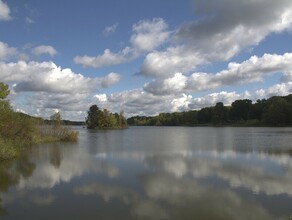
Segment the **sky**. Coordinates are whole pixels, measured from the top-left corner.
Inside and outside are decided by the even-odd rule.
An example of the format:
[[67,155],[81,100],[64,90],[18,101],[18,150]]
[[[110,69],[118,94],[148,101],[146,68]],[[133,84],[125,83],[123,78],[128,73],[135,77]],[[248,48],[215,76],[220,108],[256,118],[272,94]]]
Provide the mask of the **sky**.
[[0,0],[0,81],[9,85],[10,91],[9,100],[15,110],[35,116],[47,118],[59,110],[63,119],[84,121],[90,106],[95,104],[101,108],[106,108],[113,112],[124,111],[126,117],[141,115],[149,116],[164,112],[187,111],[212,106],[219,102],[229,105],[234,101],[240,99],[250,99],[254,101],[277,95],[282,96],[292,94],[292,0],[286,0],[129,0],[4,0]]

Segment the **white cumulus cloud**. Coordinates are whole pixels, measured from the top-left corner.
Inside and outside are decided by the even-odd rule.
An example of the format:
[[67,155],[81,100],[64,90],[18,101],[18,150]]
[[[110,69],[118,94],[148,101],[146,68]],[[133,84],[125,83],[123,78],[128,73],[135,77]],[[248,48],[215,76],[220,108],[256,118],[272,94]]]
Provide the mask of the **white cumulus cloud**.
[[232,86],[263,81],[265,76],[281,72],[283,75],[283,79],[291,79],[290,72],[289,72],[292,67],[292,53],[286,53],[282,55],[272,54],[265,54],[261,57],[253,56],[249,59],[241,63],[232,62],[228,64],[228,68],[214,74],[212,73],[197,72],[193,73],[189,76],[184,75],[181,73],[177,73],[167,78],[160,78],[152,81],[152,82],[145,84],[144,89],[149,92],[155,95],[162,95],[189,92],[205,91],[219,88],[225,86]]
[[[143,20],[133,25],[133,33],[130,39],[131,45],[115,53],[109,49],[105,49],[103,53],[99,55],[95,56],[90,56],[86,55],[82,56],[77,56],[74,58],[74,62],[82,65],[88,67],[99,68],[125,63],[133,60],[140,56],[142,53],[150,51],[158,47],[162,44],[168,39],[170,34],[167,30],[167,24],[162,18],[156,18],[152,20]],[[112,27],[108,27],[108,31],[112,30]]]
[[176,30],[172,37],[173,44],[168,47],[165,51],[154,51],[147,55],[140,69],[140,74],[148,76],[159,77],[168,77],[177,72],[182,72],[184,73],[192,71],[200,65],[209,63],[215,61],[225,61],[230,59],[244,49],[258,44],[269,35],[273,33],[279,33],[292,28],[292,2],[289,0],[278,1],[268,0],[238,1],[226,0],[213,0],[209,1],[199,0],[195,0],[195,13],[198,19],[181,25]]
[[13,47],[9,47],[8,44],[4,43],[0,41],[0,61],[3,60],[7,60],[12,57],[16,55],[17,53],[17,49]]
[[49,45],[41,45],[39,46],[38,46],[32,49],[32,53],[38,56],[43,54],[47,54],[51,56],[53,56],[57,54],[57,50],[53,47]]
[[133,54],[131,49],[127,47],[118,53],[114,53],[107,49],[104,50],[103,54],[99,55],[95,57],[84,55],[86,56],[77,56],[74,58],[74,62],[78,64],[80,64],[84,66],[88,66],[96,68],[101,68],[103,67],[115,65],[131,61],[135,56]]
[[170,33],[167,29],[168,27],[165,21],[161,18],[155,18],[152,20],[143,20],[133,25],[133,29],[134,33],[131,37],[130,41],[133,47],[136,50],[144,52],[150,51],[156,48],[162,44],[166,42],[166,41],[169,37]]
[[12,19],[12,18],[10,14],[10,9],[6,3],[1,0],[0,1],[0,20],[8,20]]
[[120,75],[112,72],[105,76],[90,78],[74,72],[68,68],[63,69],[52,62],[32,62],[19,61],[15,63],[8,63],[0,62],[0,81],[13,85],[11,89],[11,104],[21,111],[34,115],[43,117],[47,117],[51,115],[54,108],[60,110],[64,119],[79,120],[84,120],[85,113],[92,101],[92,93],[98,90],[110,87],[118,83],[120,79]]
[[111,34],[115,32],[118,26],[118,24],[116,23],[110,26],[105,27],[104,31],[103,29],[103,34],[106,35],[107,35]]
[[112,73],[104,77],[97,77],[93,78],[85,77],[83,75],[75,73],[70,69],[68,68],[63,69],[52,62],[31,62],[19,61],[16,63],[0,63],[0,80],[6,82],[15,83],[14,89],[16,92],[27,91],[40,91],[51,92],[74,93],[86,93],[91,90],[97,88],[108,87],[118,82],[119,78],[118,74]]

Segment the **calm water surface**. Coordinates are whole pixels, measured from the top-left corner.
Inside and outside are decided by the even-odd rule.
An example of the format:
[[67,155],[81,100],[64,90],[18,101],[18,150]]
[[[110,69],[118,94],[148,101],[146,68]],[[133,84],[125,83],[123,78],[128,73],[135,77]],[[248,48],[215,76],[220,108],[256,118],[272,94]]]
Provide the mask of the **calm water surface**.
[[202,128],[176,127],[132,127],[126,130],[100,131],[89,131],[81,127],[74,127],[80,134],[78,143],[71,144],[63,143],[47,144],[32,148],[15,161],[0,163],[0,219],[15,220],[57,220],[126,219],[175,219],[179,220],[198,219],[266,219],[292,219],[292,128],[216,128],[206,127]]

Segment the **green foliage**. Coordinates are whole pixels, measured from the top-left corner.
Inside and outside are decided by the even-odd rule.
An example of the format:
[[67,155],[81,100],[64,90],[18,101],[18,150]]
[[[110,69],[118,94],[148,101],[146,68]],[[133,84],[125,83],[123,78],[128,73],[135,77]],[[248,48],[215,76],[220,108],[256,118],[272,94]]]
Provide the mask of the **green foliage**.
[[62,121],[61,117],[60,112],[57,112],[55,113],[51,116],[50,117],[51,123],[52,121],[53,126],[57,128],[57,127],[61,126],[62,122]]
[[227,107],[226,108],[222,102],[218,102],[214,108],[213,107],[212,114],[212,119],[211,119],[213,124],[215,125],[219,125],[226,124],[228,120],[228,113],[229,109]]
[[33,144],[45,142],[50,141],[77,141],[78,137],[78,132],[72,131],[67,127],[63,127],[61,117],[59,112],[51,116],[53,124],[52,126],[45,125],[42,119],[34,117],[21,113],[13,111],[9,103],[6,99],[9,93],[8,86],[0,82],[0,160],[7,160],[18,156],[20,151],[25,148]]
[[249,119],[250,119],[250,114],[252,103],[252,101],[247,99],[243,99],[245,100],[237,100],[232,103],[230,111],[230,117],[232,120],[239,121],[245,121]]
[[10,91],[9,92],[9,88],[8,85],[3,84],[5,83],[0,82],[0,99],[6,99]]
[[132,117],[127,120],[129,125],[144,126],[175,126],[179,125],[183,126],[212,125],[229,125],[252,126],[266,125],[271,126],[288,125],[292,125],[292,95],[281,97],[272,97],[267,100],[266,99],[260,100],[253,104],[251,100],[246,99],[242,100],[237,100],[232,103],[230,107],[224,106],[222,102],[217,103],[215,106],[202,108],[201,110],[196,111],[194,110],[186,112],[162,113],[156,116],[147,117],[145,116],[138,116]]
[[90,129],[107,129],[126,128],[127,126],[127,121],[124,116],[122,111],[120,114],[116,113],[112,113],[106,109],[101,110],[96,106],[98,105],[92,105],[89,109],[87,118],[86,119],[87,128]]
[[0,161],[6,160],[17,157],[19,152],[16,148],[14,142],[10,140],[4,140],[4,139],[0,137]]
[[269,100],[267,106],[266,110],[264,113],[264,120],[267,124],[276,125],[281,125],[289,123],[292,123],[292,102],[290,102],[290,103],[283,98],[281,97],[273,97],[273,99]]

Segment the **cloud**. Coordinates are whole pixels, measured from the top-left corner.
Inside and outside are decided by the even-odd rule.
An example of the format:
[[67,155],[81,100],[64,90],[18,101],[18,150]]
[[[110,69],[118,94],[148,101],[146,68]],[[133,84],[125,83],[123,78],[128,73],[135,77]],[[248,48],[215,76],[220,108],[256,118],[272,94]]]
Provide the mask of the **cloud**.
[[119,75],[115,73],[111,73],[104,77],[98,77],[92,78],[84,77],[83,75],[75,73],[69,68],[63,69],[52,62],[31,62],[19,61],[16,63],[0,63],[0,80],[5,82],[14,83],[14,90],[17,92],[36,91],[40,91],[58,93],[87,93],[92,90],[100,88],[105,88],[113,85],[119,81]]
[[161,18],[155,18],[151,20],[144,20],[140,21],[136,24],[133,25],[133,32],[134,32],[130,39],[131,44],[134,49],[139,51],[144,52],[150,51],[156,48],[162,44],[165,43],[168,38],[169,38],[170,32],[166,31],[168,27],[165,21]]
[[216,93],[211,93],[204,96],[198,97],[192,97],[192,95],[181,93],[170,95],[161,95],[159,96],[146,92],[142,89],[136,89],[134,90],[125,91],[118,93],[114,93],[109,95],[105,94],[96,94],[93,101],[95,103],[99,106],[103,108],[107,108],[112,111],[116,111],[123,110],[127,117],[138,115],[156,115],[162,112],[169,112],[186,111],[195,109],[199,109],[205,107],[214,106],[218,102],[222,102],[227,105],[229,105],[234,101],[238,99],[246,98],[250,98],[252,96],[247,92],[240,94],[233,92],[228,92],[224,91]]
[[[253,100],[259,98],[267,98],[273,95],[286,95],[292,92],[291,83],[291,77],[292,57],[292,53],[286,53],[282,55],[272,54],[266,54],[261,57],[253,56],[249,59],[241,63],[236,63],[232,62],[228,64],[228,68],[214,74],[210,73],[195,72],[188,76],[181,73],[177,73],[168,78],[159,78],[145,84],[143,88],[128,90],[111,94],[98,93],[92,94],[96,89],[108,88],[120,81],[120,75],[116,73],[111,73],[103,77],[87,78],[80,74],[73,73],[71,69],[64,69],[51,62],[26,62],[22,61],[8,64],[0,63],[0,80],[16,84],[13,87],[15,92],[34,91],[39,91],[38,95],[32,95],[27,99],[29,104],[33,104],[43,111],[47,115],[51,114],[51,109],[58,109],[65,111],[66,116],[74,113],[76,117],[84,118],[89,104],[96,104],[102,108],[106,108],[114,112],[124,111],[127,117],[138,115],[156,115],[162,112],[186,111],[215,105],[218,102],[222,102],[226,105],[230,105],[234,101],[238,99],[248,98]],[[264,77],[281,72],[282,76],[279,83],[269,88],[256,90],[254,93],[247,92],[239,93],[234,91],[228,92],[224,90],[218,90],[222,87],[235,86],[262,81],[266,78]],[[209,91],[209,93],[199,96],[190,95],[194,92],[199,92],[202,91]],[[28,106],[19,107],[16,107],[27,112]]]
[[279,3],[272,0],[240,1],[222,0],[218,1],[212,0],[207,2],[203,0],[195,0],[195,13],[198,19],[188,23],[183,24],[177,28],[172,36],[172,44],[164,51],[154,51],[147,55],[140,69],[139,73],[146,76],[161,77],[165,77],[170,76],[177,72],[181,72],[186,73],[192,71],[202,64],[208,64],[214,61],[225,61],[230,59],[244,49],[258,44],[271,33],[279,33],[291,29],[292,19],[292,2],[288,0],[284,0]]
[[8,21],[6,20],[10,20],[13,18],[10,15],[10,9],[6,3],[1,0],[0,1],[0,22],[1,20]]
[[223,86],[231,86],[252,83],[263,81],[265,76],[281,72],[286,80],[290,79],[290,73],[286,73],[292,68],[292,53],[286,53],[282,55],[272,54],[265,54],[261,57],[253,56],[248,60],[241,63],[232,62],[228,64],[228,68],[214,74],[210,73],[198,72],[193,73],[189,76],[184,75],[181,73],[177,73],[167,78],[161,78],[145,84],[144,87],[145,91],[149,92],[155,95],[163,95],[190,92],[206,91],[209,90],[216,89]]
[[144,90],[155,95],[161,95],[176,94],[181,93],[185,90],[187,83],[188,77],[183,75],[182,73],[176,73],[173,77],[165,79],[163,79],[153,80],[152,82],[144,84]]
[[103,34],[106,36],[115,32],[118,26],[118,24],[116,23],[110,26],[105,27],[104,31],[103,29]]
[[141,89],[136,89],[130,90],[111,94],[110,95],[100,94],[95,95],[95,99],[94,102],[100,106],[107,108],[115,112],[123,110],[128,115],[139,114],[146,115],[144,114],[150,115],[155,114],[160,111],[164,110],[166,103],[171,101],[168,97],[167,102],[164,97],[158,97],[146,92]]
[[235,92],[231,92],[221,91],[222,92],[215,93],[211,93],[201,97],[197,97],[192,99],[191,102],[188,106],[189,109],[200,109],[206,107],[214,106],[216,103],[221,102],[225,104],[223,105],[230,105],[236,100],[243,99],[247,99],[251,98],[251,95],[247,92],[242,93],[244,94],[239,94]]
[[111,87],[116,84],[120,81],[121,77],[119,74],[112,72],[111,72],[102,79],[101,84],[102,88],[107,88]]
[[11,91],[10,99],[13,106],[20,111],[22,111],[32,115],[48,118],[52,113],[52,109],[56,109],[60,110],[63,118],[73,120],[84,120],[85,115],[88,108],[92,103],[92,92],[95,92],[100,89],[108,88],[118,83],[120,79],[120,75],[112,72],[102,77],[98,77],[90,78],[74,72],[68,68],[63,69],[52,62],[31,62],[19,61],[16,63],[0,63],[0,81],[11,84]]
[[175,47],[170,47],[165,51],[157,51],[151,52],[147,54],[139,70],[138,75],[140,75],[157,78],[163,78],[171,76],[178,72],[187,72],[194,69],[198,65],[205,62],[203,57],[199,53],[188,48],[184,46],[177,46]]
[[7,60],[12,57],[16,55],[17,53],[17,49],[13,47],[9,47],[8,44],[4,43],[0,41],[0,61],[3,60]]
[[[33,106],[34,109],[39,109],[43,115],[43,117],[49,117],[52,113],[52,109],[57,109],[61,111],[62,116],[64,116],[65,112],[74,112],[76,113],[80,111],[84,111],[84,112],[88,109],[89,105],[88,107],[90,101],[89,94],[75,93],[58,93],[42,92],[38,92],[26,97],[26,102],[27,106]],[[31,109],[31,112],[33,112],[36,114],[35,110]]]
[[56,55],[57,53],[56,49],[54,47],[47,45],[41,45],[39,46],[38,46],[32,49],[32,53],[35,55],[39,56],[45,54],[47,54],[51,56],[51,57]]
[[159,18],[156,18],[152,20],[143,20],[133,25],[133,33],[130,39],[131,46],[126,47],[120,51],[116,53],[111,52],[110,49],[105,49],[103,54],[95,56],[87,56],[89,55],[81,56],[77,56],[74,58],[74,62],[82,65],[88,67],[100,68],[124,63],[131,61],[135,59],[141,55],[141,53],[147,52],[154,49],[158,47],[165,42],[168,38],[170,33],[166,31],[167,25],[163,19]]
[[35,22],[32,18],[28,17],[26,17],[25,20],[26,23],[29,24],[34,24]]
[[108,49],[104,50],[103,54],[95,57],[87,56],[78,56],[74,57],[74,61],[76,64],[80,64],[84,66],[98,68],[115,65],[128,62],[132,60],[135,56],[132,51],[131,48],[127,47],[118,53],[114,53],[112,52]]
[[292,93],[292,81],[288,81],[290,82],[276,84],[266,89],[262,89],[256,90],[255,95],[256,93],[257,98],[265,98],[275,96],[284,96],[288,95]]

